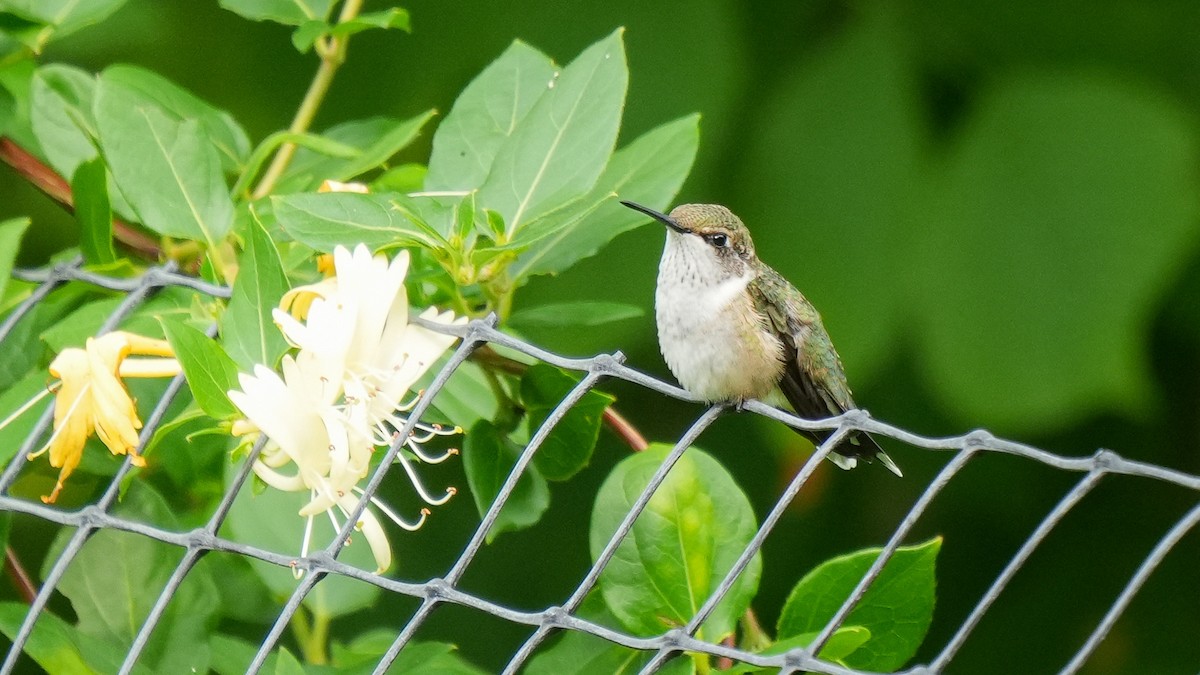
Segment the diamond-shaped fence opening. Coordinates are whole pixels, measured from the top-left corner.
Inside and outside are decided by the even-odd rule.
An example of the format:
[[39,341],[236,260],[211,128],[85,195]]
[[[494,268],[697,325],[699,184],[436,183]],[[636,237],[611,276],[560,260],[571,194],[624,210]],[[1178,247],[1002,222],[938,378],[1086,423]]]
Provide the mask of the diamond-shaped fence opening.
[[[763,519],[754,537],[718,586],[686,624],[654,637],[641,637],[578,617],[578,609],[676,461],[726,409],[716,405],[705,410],[678,440],[585,575],[559,604],[540,611],[517,610],[463,589],[461,582],[549,431],[592,388],[605,379],[621,379],[668,397],[688,399],[682,390],[624,366],[621,354],[574,360],[560,357],[496,330],[492,321],[478,320],[462,326],[426,325],[462,339],[420,398],[399,438],[404,438],[453,373],[475,351],[485,344],[501,346],[582,375],[579,383],[531,437],[478,527],[443,574],[420,584],[377,575],[340,561],[338,556],[370,496],[376,493],[400,446],[394,443],[365,487],[365,494],[329,546],[298,560],[293,552],[270,550],[222,537],[220,531],[237,495],[246,482],[262,441],[243,462],[205,525],[186,531],[174,531],[116,515],[114,509],[131,465],[128,457],[97,502],[74,511],[11,496],[29,451],[43,442],[52,420],[52,409],[47,407],[24,442],[0,476],[0,509],[68,528],[71,535],[49,564],[8,651],[0,673],[14,672],[38,618],[45,613],[63,576],[91,536],[113,530],[183,552],[119,667],[119,673],[134,672],[150,638],[193,569],[206,555],[246,557],[304,572],[257,649],[249,670],[257,672],[276,648],[306,596],[325,579],[343,576],[410,598],[416,608],[402,625],[374,672],[385,673],[440,607],[457,604],[461,611],[487,614],[490,620],[523,626],[527,636],[504,670],[515,674],[555,633],[575,631],[652,655],[641,672],[654,672],[684,652],[696,652],[785,672],[860,673],[814,656],[838,629],[924,514],[972,460],[989,453],[1016,455],[1079,478],[1044,516],[1000,572],[992,579],[967,616],[929,662],[907,668],[910,673],[953,672],[956,655],[1020,570],[1061,521],[1090,493],[1110,476],[1125,475],[1145,481],[1152,487],[1178,486],[1189,493],[1191,506],[1159,537],[1069,660],[1061,665],[1062,672],[1077,672],[1087,663],[1129,604],[1170,552],[1200,522],[1200,477],[1124,458],[1104,449],[1091,457],[1071,458],[997,438],[981,430],[955,438],[929,439],[852,412],[824,422],[804,421],[759,403],[747,404],[748,410],[796,427],[834,429],[833,435],[804,462]],[[852,430],[863,430],[921,448],[949,453],[950,458],[912,505],[857,585],[809,646],[778,654],[753,653],[696,637],[697,629],[710,616],[837,441]],[[17,271],[15,277],[37,284],[30,297],[0,324],[0,342],[56,287],[74,280],[125,294],[100,331],[108,331],[163,287],[182,286],[213,297],[228,297],[228,290],[181,274],[169,266],[153,269],[137,278],[111,278],[83,271],[77,262],[41,271]],[[186,384],[181,375],[173,380],[140,431],[143,446],[161,425],[170,403]],[[1053,594],[1054,580],[1045,580],[1046,592]]]

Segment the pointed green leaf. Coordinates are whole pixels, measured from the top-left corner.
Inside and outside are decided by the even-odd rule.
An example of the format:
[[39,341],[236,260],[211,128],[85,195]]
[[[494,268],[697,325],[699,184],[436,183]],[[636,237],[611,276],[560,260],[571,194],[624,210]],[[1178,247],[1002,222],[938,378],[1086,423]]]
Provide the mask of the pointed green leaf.
[[[464,439],[463,464],[472,496],[481,517],[486,514],[503,484],[507,479],[517,458],[518,449],[508,442],[498,429],[489,420],[480,420],[471,427]],[[488,544],[503,532],[520,530],[536,524],[549,506],[550,494],[545,480],[532,465],[523,474],[487,536]]]
[[[935,563],[942,541],[940,537],[918,545],[900,548],[846,619],[846,624],[867,628],[871,639],[844,658],[845,664],[857,669],[888,672],[899,669],[914,655],[924,638],[932,619],[936,590]],[[881,549],[874,548],[838,557],[821,564],[797,583],[785,604],[778,622],[779,639],[822,630],[877,557]]]
[[[555,222],[548,234],[542,234],[532,224],[527,230],[537,238],[510,268],[510,274],[520,280],[536,274],[557,274],[584,258],[592,256],[615,237],[647,222],[648,218],[620,205],[618,199],[630,200],[656,209],[665,209],[681,187],[694,161],[699,143],[699,115],[690,115],[651,130],[614,154],[594,188],[575,205],[544,217]],[[586,210],[582,218],[571,217]],[[516,240],[522,240],[522,233],[518,233]]]
[[132,65],[118,64],[105,69],[100,78],[105,88],[111,95],[121,98],[128,108],[147,107],[156,107],[177,120],[195,119],[199,124],[205,138],[219,153],[223,169],[227,172],[235,172],[240,169],[250,151],[250,144],[247,134],[230,114],[217,108],[169,80],[152,71]]
[[624,103],[628,77],[621,29],[585,50],[550,83],[551,88],[541,96],[498,151],[487,178],[480,189],[481,202],[504,216],[510,239],[526,223],[585,194],[593,187],[608,161],[616,139]]
[[96,157],[79,165],[72,181],[72,192],[75,204],[75,216],[80,228],[80,249],[86,262],[90,264],[105,264],[115,262],[117,258],[113,245],[113,218],[107,190],[108,175],[106,166],[101,158]]
[[220,6],[249,19],[259,21],[267,20],[290,25],[299,25],[310,20],[327,20],[334,0],[219,0]]
[[277,248],[268,234],[255,209],[252,205],[249,209],[249,221],[245,228],[245,246],[239,259],[239,272],[233,287],[229,304],[221,320],[221,340],[229,355],[244,372],[251,372],[255,364],[262,364],[272,368],[287,349],[288,345],[272,319],[272,309],[276,307],[289,286]]
[[328,177],[334,180],[345,181],[363,174],[384,164],[394,155],[401,151],[415,140],[424,126],[434,115],[435,111],[429,110],[413,118],[397,123],[368,147],[363,148],[361,155],[347,161]]
[[520,41],[516,41],[465,88],[434,135],[425,189],[433,191],[468,191],[476,189],[483,184],[501,147],[516,131],[519,123],[548,88],[555,71],[554,63],[538,50]]
[[218,419],[230,419],[240,417],[240,413],[229,399],[226,392],[237,387],[237,366],[217,342],[200,331],[176,319],[164,319],[162,323],[166,338],[171,345],[182,368],[196,402],[209,415]]
[[418,245],[436,250],[444,245],[437,235],[415,219],[415,215],[408,207],[411,201],[397,194],[324,193],[320,194],[299,194],[272,198],[275,216],[285,231],[296,240],[319,251],[330,252],[339,244],[350,247],[362,242],[372,249],[394,246]]
[[232,226],[233,208],[222,174],[217,151],[208,140],[196,119],[180,121],[156,105],[148,103],[131,107],[120,85],[112,85],[106,77],[102,77],[96,92],[95,113],[104,154],[118,186],[145,226],[161,234],[200,242],[212,249],[219,244]]
[[[592,388],[570,409],[550,433],[534,456],[534,464],[546,479],[556,481],[567,480],[587,466],[595,448],[605,409],[614,401],[613,397]],[[526,411],[526,425],[531,436],[544,422],[550,414],[578,383],[578,379],[555,367],[544,364],[534,364],[522,375],[520,389],[521,401]]]
[[[626,628],[640,635],[655,635],[686,624],[722,580],[749,543],[758,526],[750,502],[726,470],[714,458],[695,448],[689,448],[669,473],[601,576],[600,586],[607,605]],[[597,495],[590,528],[590,547],[594,561],[671,449],[668,445],[658,444],[623,460],[608,476]],[[761,556],[756,555],[698,632],[703,640],[718,641],[731,633],[756,592],[761,571]]]
[[31,222],[29,218],[21,217],[0,221],[0,295],[1,297],[8,283],[15,260],[20,249],[20,241]]

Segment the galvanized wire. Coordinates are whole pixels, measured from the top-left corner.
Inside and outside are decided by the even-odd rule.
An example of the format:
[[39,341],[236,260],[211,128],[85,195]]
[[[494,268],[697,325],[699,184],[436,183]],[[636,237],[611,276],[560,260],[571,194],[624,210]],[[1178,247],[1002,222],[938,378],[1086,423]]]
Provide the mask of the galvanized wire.
[[[1024,542],[932,662],[911,666],[905,673],[947,672],[958,652],[1007,585],[1056,526],[1108,475],[1129,475],[1200,492],[1200,476],[1121,457],[1108,449],[1089,457],[1066,457],[979,431],[950,438],[927,438],[873,419],[858,410],[825,420],[804,420],[756,401],[745,404],[745,409],[804,430],[832,430],[832,434],[799,469],[732,568],[687,624],[654,637],[635,636],[576,616],[585,597],[596,588],[604,570],[671,469],[699,435],[727,409],[720,405],[708,407],[679,439],[569,597],[560,605],[533,612],[515,610],[457,587],[545,439],[576,403],[605,378],[624,380],[672,398],[694,401],[685,391],[626,366],[620,353],[584,359],[564,358],[499,331],[491,318],[453,326],[424,322],[425,327],[461,338],[460,344],[420,398],[331,544],[302,558],[219,537],[218,533],[265,440],[261,438],[241,466],[206,525],[188,532],[171,531],[110,513],[122,479],[133,466],[128,456],[97,503],[72,511],[9,495],[29,451],[45,438],[53,416],[50,402],[0,476],[0,511],[23,514],[75,530],[64,549],[52,563],[0,668],[0,675],[12,673],[36,622],[74,557],[92,535],[101,530],[125,531],[180,548],[185,551],[141,626],[119,671],[131,673],[160,620],[190,571],[208,552],[230,553],[305,572],[261,643],[248,672],[260,671],[309,591],[331,574],[354,579],[421,601],[375,669],[385,673],[438,605],[448,604],[470,608],[535,629],[509,660],[504,672],[517,674],[549,636],[560,631],[579,631],[646,654],[650,657],[641,672],[655,672],[676,654],[694,652],[789,672],[803,671],[847,675],[861,672],[814,656],[852,612],[934,500],[970,460],[988,452],[1020,456],[1059,470],[1084,473]],[[356,521],[375,494],[414,425],[458,367],[483,344],[509,349],[538,361],[581,373],[583,377],[533,434],[471,538],[444,576],[419,583],[400,581],[362,570],[337,559]],[[809,646],[769,656],[699,639],[694,634],[737,581],[824,457],[846,435],[856,430],[891,437],[916,448],[953,453],[951,458],[913,505],[857,585]],[[58,286],[76,281],[125,294],[124,299],[99,331],[110,331],[158,290],[175,285],[217,298],[229,298],[229,289],[184,275],[168,264],[133,278],[115,278],[83,270],[78,259],[43,270],[17,270],[13,276],[38,285],[0,324],[0,342]],[[1063,672],[1078,672],[1164,558],[1200,521],[1199,505],[1175,522],[1146,556],[1092,633],[1063,667]],[[140,436],[139,451],[152,438],[184,380],[176,376],[146,420]]]

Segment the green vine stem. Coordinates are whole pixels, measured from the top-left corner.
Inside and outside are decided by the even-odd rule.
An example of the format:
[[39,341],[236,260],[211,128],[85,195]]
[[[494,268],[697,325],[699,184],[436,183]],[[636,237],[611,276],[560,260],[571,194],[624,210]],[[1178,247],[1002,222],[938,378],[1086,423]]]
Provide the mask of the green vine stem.
[[[326,44],[318,43],[316,50],[320,57],[321,63],[288,129],[291,134],[302,134],[309,129],[329,89],[335,74],[345,60],[349,36],[330,37]],[[252,195],[255,200],[270,194],[290,163],[297,148],[294,142],[285,142],[279,148]],[[345,0],[338,18],[338,24],[354,19],[361,9],[362,0]]]

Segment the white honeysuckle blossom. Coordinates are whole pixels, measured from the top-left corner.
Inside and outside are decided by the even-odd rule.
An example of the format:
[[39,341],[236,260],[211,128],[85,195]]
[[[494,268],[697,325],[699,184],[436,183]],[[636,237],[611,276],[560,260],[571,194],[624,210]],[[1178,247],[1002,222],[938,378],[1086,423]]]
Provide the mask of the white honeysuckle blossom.
[[[247,417],[234,425],[234,434],[264,432],[270,441],[254,464],[254,472],[269,486],[288,491],[310,490],[311,499],[298,513],[307,519],[301,555],[308,555],[314,517],[325,511],[337,529],[336,507],[345,517],[364,492],[357,484],[369,475],[370,458],[378,446],[389,445],[418,398],[402,401],[418,380],[457,339],[409,322],[407,295],[403,284],[410,256],[403,250],[392,262],[360,245],[353,252],[338,246],[333,255],[335,276],[288,292],[272,315],[289,343],[299,351],[283,359],[282,376],[260,365],[252,375],[239,375],[242,390],[229,392],[230,398]],[[404,443],[417,460],[435,464],[458,452],[453,449],[431,456],[420,445],[437,436],[461,433],[461,429],[417,422]],[[365,534],[381,573],[391,563],[390,547],[379,520],[368,507],[355,527]],[[440,505],[456,493],[453,486],[437,497],[426,489],[404,449],[396,455],[418,494],[429,506]],[[420,528],[430,510],[423,508],[417,522],[407,522],[374,497],[370,503],[405,530]],[[466,321],[430,308],[420,315],[425,319],[448,324]],[[281,470],[294,463],[292,472]]]

